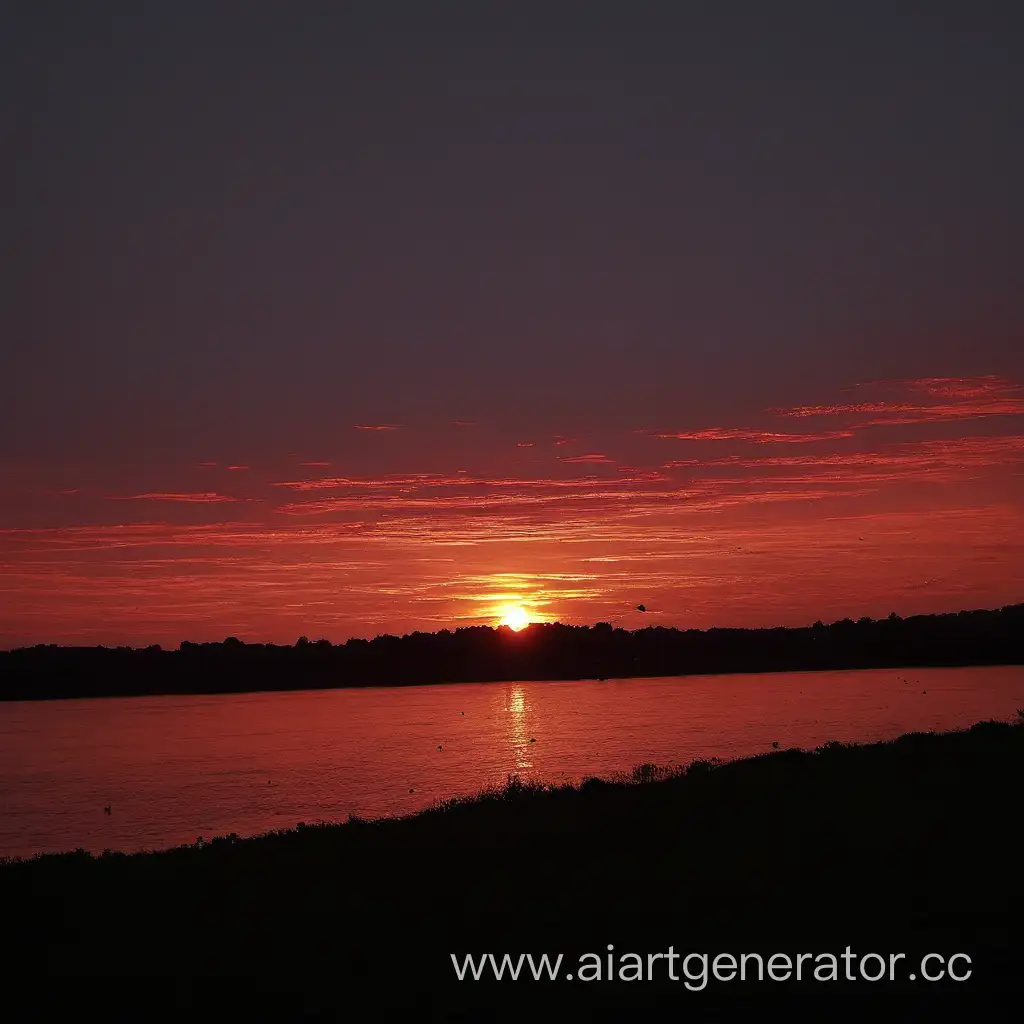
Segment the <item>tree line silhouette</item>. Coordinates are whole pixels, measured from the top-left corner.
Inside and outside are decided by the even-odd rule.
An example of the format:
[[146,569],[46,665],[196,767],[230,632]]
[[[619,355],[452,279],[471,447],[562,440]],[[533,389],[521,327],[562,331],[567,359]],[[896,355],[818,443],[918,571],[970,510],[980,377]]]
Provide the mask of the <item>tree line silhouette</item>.
[[354,638],[342,644],[302,637],[293,645],[245,643],[233,636],[216,643],[183,642],[177,649],[40,645],[0,653],[0,699],[10,700],[430,684],[475,681],[598,679],[672,675],[1024,663],[1024,603],[997,609],[902,617],[847,619],[804,627],[682,629],[656,626],[630,631],[602,621],[592,626],[537,622],[517,633],[506,627],[477,626],[400,636],[385,634],[370,640]]

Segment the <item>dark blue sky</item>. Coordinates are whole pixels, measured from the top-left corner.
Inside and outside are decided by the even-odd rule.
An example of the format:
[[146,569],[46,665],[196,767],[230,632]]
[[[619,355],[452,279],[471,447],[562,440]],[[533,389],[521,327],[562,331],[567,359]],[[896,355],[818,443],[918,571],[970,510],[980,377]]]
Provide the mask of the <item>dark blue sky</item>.
[[243,444],[260,450],[305,448],[358,421],[426,422],[463,417],[565,430],[727,418],[875,378],[1020,371],[1023,143],[1020,15],[1013,3],[184,3],[39,3],[6,5],[3,20],[8,273],[3,330],[3,455],[17,459],[165,449],[195,454]]

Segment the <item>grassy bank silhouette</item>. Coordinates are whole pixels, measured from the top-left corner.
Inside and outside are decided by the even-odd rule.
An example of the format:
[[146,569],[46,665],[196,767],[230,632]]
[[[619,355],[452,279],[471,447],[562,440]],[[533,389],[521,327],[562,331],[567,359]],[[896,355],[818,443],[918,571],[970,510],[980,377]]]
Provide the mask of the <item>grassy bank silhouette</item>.
[[0,653],[0,699],[12,700],[432,684],[436,683],[645,677],[695,674],[1011,664],[1024,663],[1024,603],[998,609],[906,617],[846,619],[799,628],[682,630],[657,626],[629,631],[606,623],[580,626],[537,622],[519,632],[486,626],[350,640],[342,644],[301,638],[293,645],[246,643],[232,636],[218,643],[182,643],[177,649],[40,645]]
[[[554,787],[512,778],[506,786],[399,819],[318,823],[247,839],[229,836],[161,852],[92,856],[82,851],[5,863],[0,869],[7,996],[50,1011],[99,1003],[106,1014],[151,1019],[161,1009],[265,1019],[332,1019],[362,1004],[370,1010],[403,1005],[435,1017],[492,1007],[579,1019],[603,1006],[648,1007],[679,1015],[761,1011],[787,999],[864,1012],[868,1002],[904,1000],[936,1010],[1012,995],[1019,969],[1022,898],[1017,832],[1024,765],[1024,725],[985,721],[959,733],[911,733],[890,742],[865,745],[830,743],[815,751],[783,750],[728,763],[698,762],[681,769],[641,766],[628,778]],[[562,952],[567,962],[612,944],[616,951],[790,952],[903,952],[908,963],[928,952],[969,954],[973,973],[967,981],[712,982],[698,993],[664,977],[642,982],[456,981],[450,954]],[[44,988],[26,981],[43,970],[49,979]]]

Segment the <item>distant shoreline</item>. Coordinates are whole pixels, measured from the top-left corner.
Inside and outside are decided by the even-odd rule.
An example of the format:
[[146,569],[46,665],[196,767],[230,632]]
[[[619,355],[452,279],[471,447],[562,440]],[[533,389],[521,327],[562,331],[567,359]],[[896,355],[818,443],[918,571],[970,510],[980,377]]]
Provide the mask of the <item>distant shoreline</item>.
[[0,701],[211,694],[526,681],[568,681],[820,671],[1024,665],[1024,603],[997,609],[874,620],[866,618],[802,627],[691,630],[657,627],[628,631],[601,622],[593,626],[570,626],[557,623],[534,624],[519,632],[485,626],[350,641],[339,645],[302,638],[294,645],[250,644],[231,637],[220,643],[182,643],[178,649],[38,646],[0,653]]
[[276,684],[258,687],[250,686],[232,688],[220,687],[199,689],[141,690],[125,693],[76,693],[50,692],[43,695],[23,696],[0,695],[0,703],[40,703],[65,700],[109,700],[153,697],[226,696],[265,693],[292,693],[343,690],[389,689],[410,689],[429,686],[490,685],[543,682],[555,683],[628,682],[641,679],[676,678],[682,679],[693,677],[839,672],[928,669],[955,669],[1013,667],[1024,665],[1023,659],[1016,661],[998,661],[974,660],[959,662],[895,662],[886,664],[811,666],[733,670],[729,669],[686,672],[650,673],[631,675],[538,677],[530,678],[461,679],[397,683],[366,682],[362,683],[317,683],[313,680],[305,680],[301,685],[287,686]]

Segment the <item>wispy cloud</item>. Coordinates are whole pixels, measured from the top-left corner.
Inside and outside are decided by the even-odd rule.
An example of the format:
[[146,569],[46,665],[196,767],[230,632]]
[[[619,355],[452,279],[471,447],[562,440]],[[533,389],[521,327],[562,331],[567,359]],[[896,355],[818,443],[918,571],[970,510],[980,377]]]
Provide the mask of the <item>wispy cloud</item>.
[[396,494],[409,494],[433,489],[456,488],[476,488],[563,489],[576,490],[602,488],[629,487],[632,479],[662,478],[657,470],[632,470],[622,466],[623,472],[617,477],[599,478],[594,476],[561,478],[547,477],[475,477],[460,469],[455,475],[435,473],[385,475],[378,477],[323,477],[310,480],[283,481],[275,482],[273,486],[299,491],[348,490],[354,493],[386,492]]
[[126,495],[107,495],[108,500],[127,501],[160,501],[205,504],[232,503],[252,500],[221,495],[213,492],[194,493],[149,492],[140,494]]
[[560,457],[559,461],[567,463],[593,463],[598,464],[602,463],[607,464],[614,462],[607,455],[598,453],[590,453],[574,456]]
[[399,425],[393,424],[355,424],[352,429],[363,431],[395,431],[399,429]]
[[895,468],[904,473],[911,470],[958,469],[1004,465],[1024,460],[1024,436],[1011,435],[994,437],[986,436],[885,445],[866,451],[812,455],[758,456],[747,457],[734,455],[715,459],[699,458],[675,460],[665,464],[666,468],[709,469],[725,468],[746,469],[787,468],[800,467],[820,473],[837,467],[858,469]]
[[1024,415],[1024,388],[1003,378],[991,376],[968,378],[923,378],[919,380],[880,382],[870,386],[925,396],[936,401],[913,400],[909,397],[901,401],[880,400],[851,403],[810,405],[767,410],[775,415],[797,418],[828,417],[849,417],[862,420],[860,425],[873,426],[948,422],[997,416]]
[[1014,395],[1019,395],[1024,389],[1006,378],[993,375],[962,378],[934,377],[891,382],[894,387],[904,387],[935,396],[967,400],[984,397]]
[[705,428],[691,431],[651,433],[651,436],[661,439],[700,440],[735,440],[748,441],[759,444],[774,443],[806,443],[840,439],[854,436],[854,430],[842,430],[813,433],[783,433],[764,430],[741,428]]
[[335,522],[307,528],[275,528],[259,524],[231,522],[190,526],[167,522],[142,523],[46,528],[0,530],[0,538],[7,549],[21,548],[22,553],[82,552],[124,549],[171,548],[183,547],[195,550],[208,547],[255,548],[322,545],[336,543],[364,527],[362,522]]

